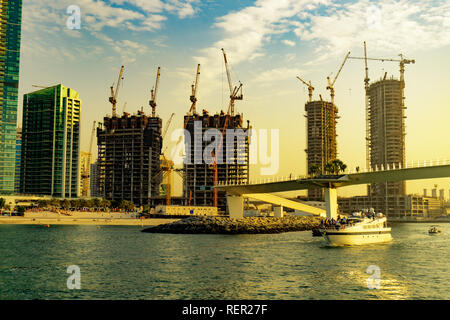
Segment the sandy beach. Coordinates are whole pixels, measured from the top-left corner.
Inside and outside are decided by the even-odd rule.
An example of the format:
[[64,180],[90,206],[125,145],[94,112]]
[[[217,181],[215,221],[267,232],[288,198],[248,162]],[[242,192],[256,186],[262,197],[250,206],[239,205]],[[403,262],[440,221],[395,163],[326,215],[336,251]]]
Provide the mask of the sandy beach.
[[97,213],[87,212],[72,212],[70,216],[49,212],[27,212],[24,217],[14,216],[0,216],[0,224],[44,225],[98,225],[131,226],[153,226],[170,223],[181,219],[159,219],[155,218],[149,219],[137,219],[134,214],[116,213],[107,213],[101,212]]

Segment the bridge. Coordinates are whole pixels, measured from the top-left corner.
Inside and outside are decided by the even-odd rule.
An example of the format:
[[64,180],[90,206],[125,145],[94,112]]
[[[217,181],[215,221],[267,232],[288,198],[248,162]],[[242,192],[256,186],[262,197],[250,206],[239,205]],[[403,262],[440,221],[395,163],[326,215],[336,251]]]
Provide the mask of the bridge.
[[[251,198],[270,203],[276,205],[275,210],[275,216],[282,214],[282,206],[294,209],[308,212],[314,215],[320,215],[326,213],[327,218],[337,218],[337,188],[354,185],[399,181],[450,177],[450,160],[430,161],[421,162],[411,163],[404,167],[399,164],[391,164],[386,167],[368,169],[355,173],[345,173],[337,175],[323,175],[311,178],[305,177],[292,176],[281,178],[277,177],[252,181],[247,184],[217,184],[216,189],[227,192],[227,202],[231,218],[243,218],[243,198]],[[270,193],[304,190],[312,188],[324,188],[325,192],[325,210],[302,203],[284,198]]]

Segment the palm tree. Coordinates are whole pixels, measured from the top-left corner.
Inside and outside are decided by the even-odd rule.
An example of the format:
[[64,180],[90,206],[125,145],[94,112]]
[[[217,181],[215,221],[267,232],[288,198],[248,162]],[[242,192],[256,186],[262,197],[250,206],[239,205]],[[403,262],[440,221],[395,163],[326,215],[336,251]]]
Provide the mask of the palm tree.
[[327,164],[325,167],[325,171],[337,175],[341,172],[343,172],[346,170],[347,166],[341,160],[337,159],[335,159]]
[[331,174],[332,172],[333,174],[335,167],[334,169],[334,165],[331,161],[330,163],[327,163],[324,168],[324,171]]
[[321,169],[319,165],[315,164],[313,164],[309,169],[309,174],[314,177],[318,175],[320,173]]

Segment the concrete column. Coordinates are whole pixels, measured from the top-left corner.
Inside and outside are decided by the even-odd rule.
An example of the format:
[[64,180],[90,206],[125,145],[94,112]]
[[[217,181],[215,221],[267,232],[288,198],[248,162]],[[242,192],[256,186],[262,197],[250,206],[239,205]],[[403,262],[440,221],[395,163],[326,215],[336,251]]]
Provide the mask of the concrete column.
[[274,217],[281,218],[283,217],[283,206],[274,206]]
[[227,202],[230,218],[238,219],[242,219],[243,217],[243,210],[244,206],[243,197],[241,196],[237,196],[227,195]]
[[331,218],[337,219],[337,192],[336,188],[324,188],[325,196],[325,203],[326,209],[327,219],[333,219]]

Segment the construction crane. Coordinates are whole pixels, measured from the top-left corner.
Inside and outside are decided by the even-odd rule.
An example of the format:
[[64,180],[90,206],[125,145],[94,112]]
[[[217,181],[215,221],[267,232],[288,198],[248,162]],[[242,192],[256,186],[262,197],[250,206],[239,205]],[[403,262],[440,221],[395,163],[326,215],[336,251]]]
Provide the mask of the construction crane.
[[230,72],[229,71],[229,67],[225,51],[223,48],[221,49],[223,53],[226,70],[230,93],[230,103],[231,111],[230,115],[234,117],[234,101],[237,100],[243,100],[242,89],[242,83],[239,82],[239,85],[234,87],[234,89],[233,89]]
[[116,115],[116,109],[117,99],[121,81],[123,80],[123,76],[124,66],[122,65],[120,70],[118,79],[115,91],[114,88],[114,83],[110,88],[111,92],[111,96],[109,97],[109,101],[112,105],[112,116],[115,117]]
[[[402,54],[399,53],[400,59],[379,58],[367,58],[367,52],[366,43],[364,40],[364,57],[349,57],[349,59],[353,59],[364,60],[365,66],[365,76],[364,80],[365,90],[365,96],[366,118],[366,165],[368,169],[370,166],[370,130],[369,107],[369,89],[370,85],[369,82],[370,81],[368,73],[368,60],[378,61],[385,62],[399,62],[400,70],[401,99],[401,104],[402,110],[405,108],[404,105],[405,98],[404,93],[405,83],[404,79],[405,65],[408,64],[415,64],[415,59],[404,59]],[[384,79],[385,79],[387,74],[385,72]]]
[[328,85],[326,89],[329,90],[330,90],[331,102],[333,105],[334,103],[335,92],[334,89],[334,85],[342,69],[350,54],[350,52],[348,52],[343,61],[335,77],[331,83],[329,75],[327,78],[328,84]]
[[[197,64],[197,69],[195,83],[191,85],[191,94],[190,96],[191,106],[189,110],[186,118],[184,122],[184,128],[185,130],[189,121],[190,117],[196,113],[196,109],[197,95],[199,82],[200,74],[200,64]],[[181,142],[182,138],[182,136],[181,135],[178,141],[177,144]]]
[[156,100],[158,87],[160,75],[160,67],[158,67],[157,71],[156,82],[154,87],[151,91],[151,98],[149,102],[150,106],[152,109],[152,117],[155,117],[156,115],[156,107],[157,105]]
[[125,102],[122,109],[122,113],[125,113],[127,102]]
[[197,69],[195,82],[192,86],[192,93],[190,97],[190,100],[192,103],[191,107],[189,111],[189,114],[194,114],[196,113],[196,109],[197,95],[199,81],[200,71],[200,64],[198,64]]
[[[172,172],[174,165],[173,161],[166,158],[165,153],[165,149],[161,154],[160,161],[161,159],[161,170],[160,170],[163,175],[165,174],[167,180],[166,187],[166,205],[171,205],[172,184],[171,182],[172,176]],[[173,118],[175,115],[175,113],[172,113],[167,123],[162,135],[162,138],[163,142],[167,133]]]
[[302,79],[298,76],[297,77],[298,79],[305,84],[308,88],[309,98],[309,102],[312,102],[312,98],[313,92],[315,88],[312,85],[310,80],[309,83],[308,83]]
[[81,174],[82,182],[82,196],[87,197],[88,195],[89,186],[90,178],[90,165],[92,161],[92,150],[93,140],[95,133],[96,120],[95,122],[94,120],[91,134],[89,146],[89,152],[84,152],[85,157],[84,167]]

